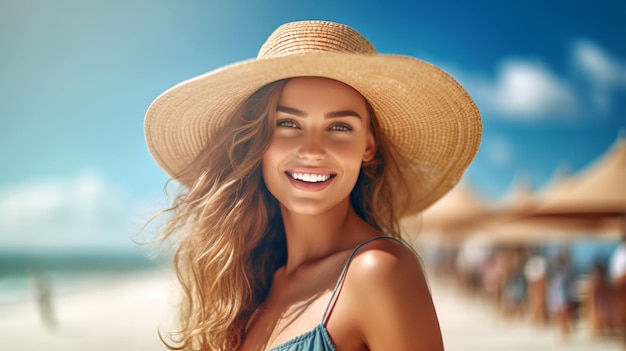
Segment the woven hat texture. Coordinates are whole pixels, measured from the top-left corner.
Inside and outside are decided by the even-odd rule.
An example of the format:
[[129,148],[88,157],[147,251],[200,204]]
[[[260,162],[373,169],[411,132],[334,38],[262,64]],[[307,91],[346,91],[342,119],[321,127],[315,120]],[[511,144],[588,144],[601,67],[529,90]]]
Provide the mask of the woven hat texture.
[[282,79],[301,76],[318,76],[338,80],[356,89],[367,99],[374,111],[382,131],[396,146],[399,151],[414,162],[417,167],[407,167],[408,177],[419,189],[420,195],[404,215],[420,212],[441,197],[457,183],[477,152],[481,136],[481,122],[480,113],[468,93],[448,74],[427,62],[408,56],[379,54],[368,40],[349,26],[325,21],[303,21],[284,24],[274,31],[260,49],[257,58],[226,66],[180,83],[161,94],[149,107],[144,122],[146,142],[149,150],[157,162],[173,178],[194,160],[200,151],[220,130],[233,111],[254,92],[267,84]]

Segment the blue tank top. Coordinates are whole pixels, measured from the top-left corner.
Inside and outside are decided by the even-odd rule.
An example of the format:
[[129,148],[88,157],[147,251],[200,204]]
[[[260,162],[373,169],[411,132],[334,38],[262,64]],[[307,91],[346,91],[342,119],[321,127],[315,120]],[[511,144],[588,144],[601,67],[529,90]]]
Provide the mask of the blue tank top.
[[402,241],[388,236],[379,236],[368,239],[355,247],[347,259],[342,271],[333,291],[328,304],[324,312],[321,323],[311,330],[272,348],[268,351],[336,351],[329,336],[325,326],[327,320],[327,316],[330,309],[334,302],[338,289],[346,275],[347,269],[355,253],[364,245],[374,240],[385,238],[391,239],[403,243]]

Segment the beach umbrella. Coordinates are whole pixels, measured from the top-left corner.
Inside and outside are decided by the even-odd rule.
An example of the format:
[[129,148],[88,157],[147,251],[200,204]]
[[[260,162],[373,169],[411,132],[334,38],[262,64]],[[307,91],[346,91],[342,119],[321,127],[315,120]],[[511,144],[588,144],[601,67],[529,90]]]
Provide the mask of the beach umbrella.
[[546,199],[543,205],[537,209],[537,213],[559,213],[610,215],[620,216],[626,212],[626,140],[620,139],[604,156],[577,177],[575,184],[571,185],[567,191],[562,191],[555,194],[550,198]]
[[586,236],[617,238],[622,228],[626,228],[626,140],[622,134],[609,150],[576,176],[559,177],[555,180],[543,191],[536,195],[536,205],[528,208],[526,212],[516,213],[515,221],[532,227],[541,228],[555,232],[577,235],[582,233]]
[[623,218],[626,213],[626,140],[622,135],[606,153],[586,169],[577,175],[568,186],[560,191],[556,189],[546,195],[540,204],[528,214],[532,217],[585,218],[595,218],[601,221],[605,219],[616,218]]
[[618,239],[619,233],[615,230],[616,224],[613,219],[601,220],[597,218],[564,218],[547,217],[543,218],[521,218],[487,222],[475,229],[475,236],[481,237],[484,241],[494,245],[516,245],[529,247],[549,243],[570,244],[579,239],[591,236],[599,240],[614,241]]
[[559,198],[563,196],[568,192],[575,186],[576,182],[574,178],[568,168],[564,166],[559,166],[556,171],[551,180],[546,187],[534,195],[535,202],[535,206],[549,199],[555,198]]
[[405,218],[402,222],[402,226],[405,232],[408,232],[410,237],[414,239],[418,242],[426,243],[449,244],[456,244],[468,233],[468,229],[473,225],[487,217],[491,211],[486,204],[467,183],[461,182],[447,194],[433,205],[418,215]]
[[[533,191],[532,183],[530,182],[528,177],[517,176],[506,193],[498,202],[494,207],[489,216],[481,218],[472,230],[468,235],[468,239],[475,238],[491,245],[533,245],[546,240],[546,233],[554,228],[554,223],[538,223],[526,219],[526,215],[530,212],[535,209],[538,203],[537,196]],[[560,238],[562,234],[557,231],[558,235],[551,235],[550,239]]]
[[497,210],[497,215],[494,217],[508,217],[517,215],[521,213],[526,213],[536,206],[536,201],[531,182],[527,177],[518,176],[514,180],[511,186],[503,197],[498,201]]
[[[620,218],[620,206],[608,209],[597,205],[615,204],[612,200],[603,201],[623,192],[625,180],[623,173],[626,154],[623,141],[619,141],[610,151],[577,177],[573,177],[560,166],[546,189],[534,194],[527,182],[516,182],[498,207],[499,211],[488,220],[481,222],[477,235],[494,244],[505,244],[534,245],[549,242],[569,243],[583,237],[591,236],[613,240],[619,237]],[[600,190],[600,186],[618,190],[613,192]]]

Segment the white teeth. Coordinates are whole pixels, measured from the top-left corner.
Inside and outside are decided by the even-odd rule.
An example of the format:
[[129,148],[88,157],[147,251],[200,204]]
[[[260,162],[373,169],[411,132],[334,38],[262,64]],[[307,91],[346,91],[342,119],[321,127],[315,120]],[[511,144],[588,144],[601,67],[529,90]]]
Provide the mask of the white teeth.
[[315,183],[319,182],[323,182],[331,178],[331,174],[325,175],[318,174],[296,173],[287,172],[288,175],[294,179],[306,182]]

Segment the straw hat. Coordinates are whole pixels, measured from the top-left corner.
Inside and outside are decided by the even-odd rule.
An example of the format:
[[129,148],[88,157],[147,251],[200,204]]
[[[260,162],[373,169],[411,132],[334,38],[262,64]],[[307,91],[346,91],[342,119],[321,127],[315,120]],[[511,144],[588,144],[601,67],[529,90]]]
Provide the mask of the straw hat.
[[[220,129],[233,110],[257,90],[267,84],[281,79],[302,76],[319,76],[338,80],[358,90],[372,106],[382,131],[406,157],[415,161],[416,167],[407,168],[408,176],[420,189],[420,195],[409,212],[416,213],[427,207],[441,197],[457,183],[478,150],[481,134],[481,121],[479,112],[469,95],[452,77],[433,65],[411,57],[379,54],[368,40],[349,26],[325,21],[304,21],[284,24],[275,30],[260,49],[257,58],[229,65],[183,82],[167,90],[152,103],[147,112],[144,123],[147,146],[156,161],[172,178],[193,161],[203,147]],[[179,179],[185,186],[188,181]]]

